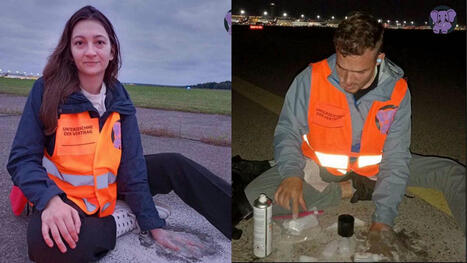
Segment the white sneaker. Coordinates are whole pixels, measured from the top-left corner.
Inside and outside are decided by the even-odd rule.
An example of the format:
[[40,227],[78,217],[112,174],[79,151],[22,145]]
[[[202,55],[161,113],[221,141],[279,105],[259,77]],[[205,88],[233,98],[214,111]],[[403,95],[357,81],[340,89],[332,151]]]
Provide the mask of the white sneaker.
[[[112,215],[115,219],[117,232],[117,238],[120,236],[125,234],[135,229],[139,229],[136,219],[136,217],[131,210],[127,203],[121,200],[116,201],[115,209]],[[166,205],[159,202],[155,202],[155,205],[161,219],[165,219],[169,217],[171,213],[170,208]]]
[[131,231],[136,228],[136,216],[132,213],[130,208],[129,207],[126,202],[119,200],[116,201],[115,209],[112,215],[114,217],[116,224],[116,236],[117,238]]

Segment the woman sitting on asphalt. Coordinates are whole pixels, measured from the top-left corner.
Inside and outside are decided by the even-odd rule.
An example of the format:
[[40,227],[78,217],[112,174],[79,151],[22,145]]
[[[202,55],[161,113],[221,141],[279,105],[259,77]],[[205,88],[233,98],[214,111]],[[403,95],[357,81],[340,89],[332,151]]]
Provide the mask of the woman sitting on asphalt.
[[179,233],[164,229],[165,219],[170,213],[169,209],[154,204],[152,196],[159,193],[167,193],[174,190],[182,200],[199,212],[229,239],[231,234],[230,200],[231,196],[230,185],[201,166],[179,154],[167,153],[144,156],[134,107],[124,87],[116,78],[121,64],[119,41],[109,20],[94,7],[86,6],[76,12],[67,22],[57,47],[49,58],[42,77],[35,82],[27,100],[12,147],[7,167],[14,183],[34,206],[34,213],[27,230],[28,253],[31,260],[39,262],[85,262],[98,260],[115,247],[116,238],[135,228],[137,223],[141,231],[149,231],[154,240],[163,246],[173,250],[200,251],[202,245]]

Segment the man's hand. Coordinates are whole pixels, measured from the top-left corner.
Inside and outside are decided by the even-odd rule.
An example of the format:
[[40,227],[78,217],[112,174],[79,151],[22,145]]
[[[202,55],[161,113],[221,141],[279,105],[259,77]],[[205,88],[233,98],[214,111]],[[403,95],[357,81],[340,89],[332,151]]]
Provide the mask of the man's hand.
[[151,234],[155,241],[164,247],[181,253],[185,255],[185,256],[199,258],[203,255],[203,251],[207,249],[197,237],[184,233],[175,232],[167,230],[160,228],[156,229],[150,230]]
[[292,201],[292,213],[294,219],[298,217],[299,209],[299,204],[305,212],[307,207],[305,202],[303,198],[303,180],[299,177],[291,177],[283,180],[276,191],[275,196],[274,194],[274,199],[279,205],[288,210],[290,210],[290,201]]
[[398,256],[406,256],[414,252],[409,250],[407,246],[407,240],[401,239],[397,233],[393,231],[390,226],[383,223],[375,222],[371,225],[368,233],[366,245],[369,246],[367,252],[374,254],[383,255],[387,261],[406,261]]
[[370,232],[373,231],[377,232],[384,231],[389,231],[393,229],[388,225],[383,223],[375,222],[370,226]]
[[365,176],[357,175],[359,174],[352,173],[351,179],[352,181],[353,188],[357,189],[356,190],[352,197],[350,201],[351,203],[355,203],[359,200],[370,200],[372,199],[372,195],[375,187],[376,181],[374,181],[370,179]]
[[63,242],[61,237],[63,237],[68,244],[73,250],[76,246],[76,242],[78,242],[78,235],[80,230],[81,224],[78,212],[74,208],[63,202],[58,195],[50,199],[42,213],[41,217],[42,225],[42,233],[45,243],[52,248],[54,243],[50,237],[49,231],[51,232],[53,239],[57,245],[58,249],[64,254],[67,250],[65,245]]

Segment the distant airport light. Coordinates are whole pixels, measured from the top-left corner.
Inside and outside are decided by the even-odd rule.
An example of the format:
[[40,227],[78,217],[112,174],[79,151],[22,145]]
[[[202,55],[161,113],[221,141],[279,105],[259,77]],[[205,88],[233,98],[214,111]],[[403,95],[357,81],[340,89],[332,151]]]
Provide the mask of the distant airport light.
[[287,17],[287,13],[285,11],[283,14],[284,17]]
[[253,30],[262,30],[263,28],[263,26],[261,25],[250,25],[250,29]]
[[320,19],[320,17],[321,16],[317,15],[317,19]]
[[[349,17],[345,16],[345,20],[346,19]],[[380,20],[377,21],[380,22]]]
[[[382,20],[380,19],[378,19],[378,21],[380,24]],[[346,18],[347,20],[347,17]]]
[[334,17],[334,16],[332,16],[331,18],[333,21]]
[[427,25],[427,21],[423,22],[426,24],[424,25]]
[[397,20],[394,22],[399,23],[399,21]]
[[301,18],[304,18],[304,14],[301,14]]
[[245,14],[245,11],[244,10],[240,10],[240,14],[243,14],[241,15]]
[[266,16],[268,14],[267,11],[264,11],[263,14],[264,15]]
[[387,20],[387,23],[390,23],[390,20]]
[[406,21],[404,19],[403,24],[406,24]]
[[411,22],[412,26],[414,23],[412,20]]
[[274,4],[273,2],[269,5],[274,6],[275,6],[275,2]]
[[39,73],[35,74],[38,76],[39,76]]
[[[456,24],[456,28],[460,27],[458,26],[460,25]],[[0,70],[1,72],[1,68]]]

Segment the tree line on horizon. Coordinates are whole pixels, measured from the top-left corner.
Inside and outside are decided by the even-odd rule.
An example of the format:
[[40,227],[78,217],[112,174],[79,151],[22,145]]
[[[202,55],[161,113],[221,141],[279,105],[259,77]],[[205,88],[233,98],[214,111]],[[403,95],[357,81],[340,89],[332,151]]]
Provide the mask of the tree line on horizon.
[[191,88],[208,89],[223,89],[230,90],[231,88],[231,81],[226,81],[218,83],[216,82],[210,82],[198,84],[191,86]]
[[219,83],[215,82],[199,83],[201,84],[182,86],[160,85],[154,84],[134,83],[123,83],[126,85],[131,85],[148,86],[152,86],[159,87],[163,86],[163,87],[184,88],[188,88],[186,87],[201,89],[214,89],[231,90],[231,81],[225,81]]

